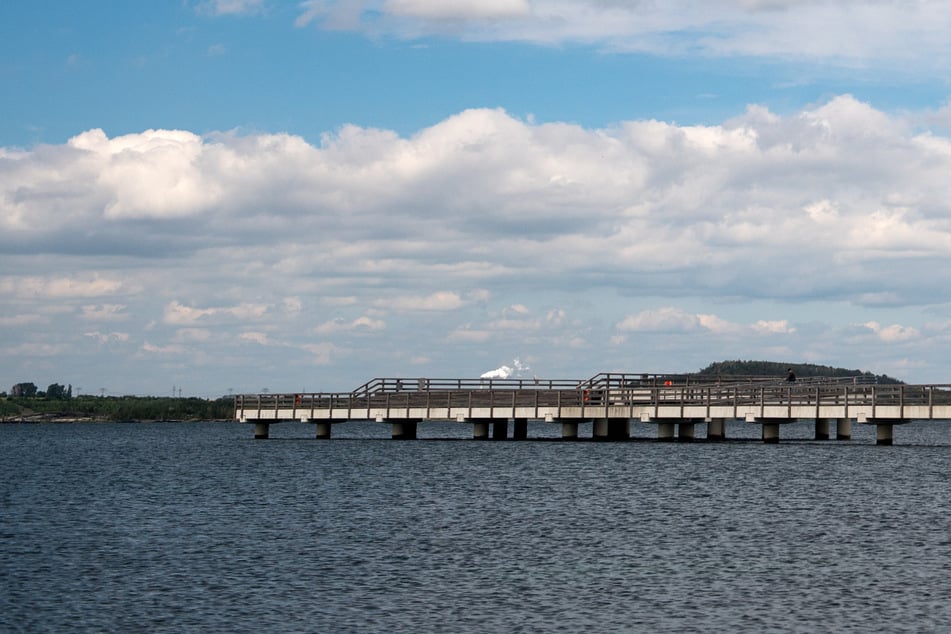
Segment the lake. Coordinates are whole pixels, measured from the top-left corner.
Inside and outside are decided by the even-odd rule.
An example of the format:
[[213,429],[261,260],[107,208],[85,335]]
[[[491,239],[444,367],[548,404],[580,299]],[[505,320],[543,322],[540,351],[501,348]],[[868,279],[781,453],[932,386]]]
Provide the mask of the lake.
[[314,441],[312,424],[272,424],[270,440],[253,441],[252,426],[233,423],[0,425],[0,632],[261,632],[951,632],[951,423],[918,422],[895,429],[895,446],[876,447],[874,427],[854,425],[852,441],[811,442],[812,423],[785,425],[778,446],[758,443],[759,426],[733,421],[725,443],[653,443],[654,427],[636,422],[632,442],[560,442],[560,425],[530,423],[528,441],[471,441],[471,425],[420,423],[418,441],[391,441],[387,424],[353,423],[334,427],[334,440]]

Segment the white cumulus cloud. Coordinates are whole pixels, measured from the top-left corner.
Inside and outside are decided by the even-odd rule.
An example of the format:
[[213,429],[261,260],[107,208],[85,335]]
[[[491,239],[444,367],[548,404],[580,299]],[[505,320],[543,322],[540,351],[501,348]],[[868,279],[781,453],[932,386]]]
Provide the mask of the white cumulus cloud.
[[113,342],[124,342],[129,341],[130,337],[129,333],[119,332],[102,333],[98,331],[84,333],[84,336],[94,339],[102,344]]
[[678,331],[692,331],[701,328],[701,321],[699,317],[674,307],[665,307],[657,309],[647,310],[627,317],[616,325],[617,330],[643,332]]
[[449,311],[458,309],[464,305],[464,301],[457,293],[450,291],[439,291],[425,296],[399,296],[391,298],[377,300],[374,305],[381,308],[404,311]]
[[874,321],[869,321],[864,326],[873,332],[884,342],[897,342],[920,338],[920,333],[917,328],[904,326],[898,324],[882,325]]
[[[923,128],[921,113],[885,113],[848,94],[782,115],[756,105],[719,124],[684,126],[673,122],[630,120],[597,130],[566,122],[535,123],[498,109],[467,109],[409,135],[352,126],[328,133],[316,144],[294,135],[146,131],[110,138],[98,130],[78,135],[68,143],[24,149],[0,148],[0,335],[17,346],[13,372],[28,373],[47,350],[62,350],[77,372],[89,364],[82,354],[117,319],[141,353],[177,373],[218,364],[219,372],[244,372],[248,384],[264,383],[259,373],[283,374],[318,365],[332,378],[362,375],[370,364],[389,374],[485,370],[517,349],[545,361],[534,365],[561,375],[658,364],[672,358],[699,368],[718,358],[754,358],[785,351],[824,363],[847,355],[851,366],[928,373],[945,362],[947,335],[924,324],[951,318],[945,291],[951,283],[951,138],[943,128]],[[922,367],[906,365],[917,354],[928,361]],[[868,347],[872,334],[890,345]]]
[[528,0],[386,0],[382,8],[385,13],[400,16],[409,16],[429,20],[469,20],[511,18],[529,15],[531,9]]

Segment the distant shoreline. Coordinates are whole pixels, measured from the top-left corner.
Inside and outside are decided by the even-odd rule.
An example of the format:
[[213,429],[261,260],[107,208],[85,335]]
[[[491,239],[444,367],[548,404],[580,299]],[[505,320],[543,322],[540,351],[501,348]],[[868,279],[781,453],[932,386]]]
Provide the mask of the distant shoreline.
[[231,419],[174,419],[132,419],[119,421],[105,417],[97,416],[41,414],[31,414],[0,417],[0,424],[59,424],[82,423],[132,423],[181,422],[235,422]]

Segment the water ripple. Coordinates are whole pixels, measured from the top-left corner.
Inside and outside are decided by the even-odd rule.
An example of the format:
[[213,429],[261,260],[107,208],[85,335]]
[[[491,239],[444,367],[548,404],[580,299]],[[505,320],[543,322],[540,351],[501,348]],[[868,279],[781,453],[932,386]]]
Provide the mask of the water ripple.
[[103,631],[440,632],[684,632],[919,632],[951,629],[951,550],[947,469],[951,458],[951,431],[924,426],[913,446],[877,447],[868,442],[764,445],[754,443],[703,444],[420,441],[396,442],[380,439],[379,426],[328,442],[312,441],[305,425],[278,426],[271,441],[251,442],[248,427],[217,424],[3,426],[0,430],[0,556],[0,630],[15,632]]

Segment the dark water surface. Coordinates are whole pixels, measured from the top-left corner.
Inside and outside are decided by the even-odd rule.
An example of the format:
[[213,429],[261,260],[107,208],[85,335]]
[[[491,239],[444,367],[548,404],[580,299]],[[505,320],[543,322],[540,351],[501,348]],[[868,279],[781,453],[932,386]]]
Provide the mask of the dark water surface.
[[[390,441],[383,425],[347,423],[331,441],[312,441],[312,425],[272,424],[270,441],[253,441],[250,425],[216,423],[0,425],[0,631],[8,632],[948,632],[951,626],[951,424],[917,422],[895,430],[895,447],[874,446],[874,429],[856,426],[852,442],[792,442],[771,446],[752,441],[714,443],[475,442],[465,425],[420,425],[420,441]],[[810,437],[810,425],[784,426],[783,439]],[[759,427],[736,424],[727,433],[755,439]],[[530,436],[557,435],[559,427],[532,424]]]

